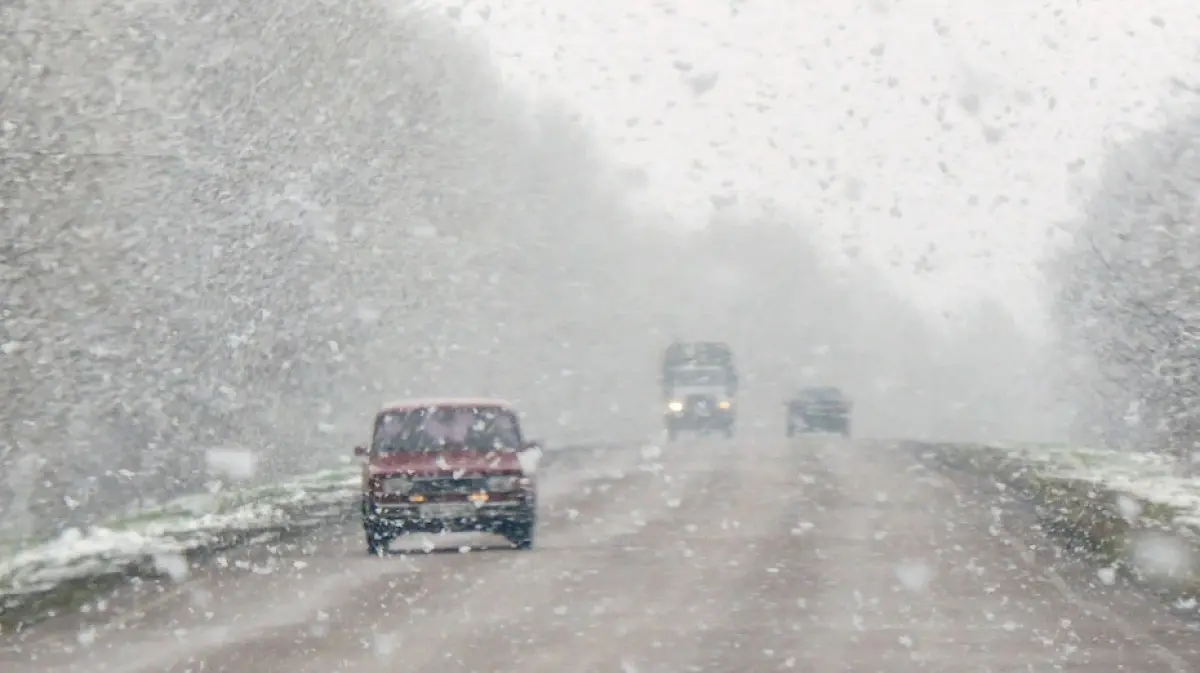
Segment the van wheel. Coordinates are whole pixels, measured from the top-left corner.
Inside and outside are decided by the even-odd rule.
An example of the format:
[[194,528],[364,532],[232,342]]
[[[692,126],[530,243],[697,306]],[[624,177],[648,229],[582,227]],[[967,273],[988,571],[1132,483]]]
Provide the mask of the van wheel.
[[535,520],[526,520],[509,522],[505,527],[504,535],[513,546],[518,550],[531,550],[534,545],[534,535],[536,524]]
[[374,556],[382,556],[386,554],[393,539],[391,535],[382,534],[378,531],[367,528],[365,532],[366,545],[368,554]]

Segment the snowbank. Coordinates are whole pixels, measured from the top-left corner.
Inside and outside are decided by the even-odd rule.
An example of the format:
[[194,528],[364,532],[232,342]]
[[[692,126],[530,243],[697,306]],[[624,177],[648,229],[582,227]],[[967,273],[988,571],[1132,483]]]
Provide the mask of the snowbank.
[[[197,554],[276,539],[290,532],[301,532],[357,515],[360,499],[360,466],[348,465],[312,473],[276,484],[210,494],[192,495],[83,531],[71,529],[53,540],[24,542],[0,549],[0,632],[7,626],[37,619],[40,614],[78,603],[81,598],[113,585],[129,575],[173,575]],[[614,445],[591,443],[551,449],[534,461],[541,467],[568,467],[585,457],[581,449],[595,449]]]
[[229,492],[186,497],[85,531],[72,529],[49,541],[22,544],[0,559],[0,621],[34,601],[44,601],[47,593],[63,588],[78,589],[79,583],[106,577],[162,572],[171,559],[186,558],[201,550],[207,551],[234,546],[251,539],[274,539],[287,531],[307,529],[352,513],[358,497],[359,473],[354,465],[341,468],[325,470],[274,485]]
[[1097,574],[1102,580],[1121,575],[1174,598],[1200,597],[1200,479],[1176,477],[1176,462],[1159,454],[1121,452],[1060,445],[1011,445],[915,444],[911,446],[923,460],[993,480],[1000,488],[1034,505],[1040,526],[1075,550],[1089,555],[1103,566]]

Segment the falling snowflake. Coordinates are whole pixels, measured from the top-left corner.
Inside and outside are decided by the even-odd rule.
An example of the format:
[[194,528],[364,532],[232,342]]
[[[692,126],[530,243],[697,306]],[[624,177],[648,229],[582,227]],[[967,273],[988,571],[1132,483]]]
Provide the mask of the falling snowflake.
[[205,461],[208,472],[213,475],[237,481],[244,481],[253,478],[256,472],[258,459],[254,452],[246,449],[228,448],[212,448],[205,451]]
[[904,588],[911,592],[922,592],[928,587],[933,575],[928,563],[920,560],[908,560],[896,565],[895,574]]
[[152,560],[155,570],[167,576],[173,581],[177,583],[185,581],[190,575],[189,563],[185,557],[179,554],[165,553],[153,555]]

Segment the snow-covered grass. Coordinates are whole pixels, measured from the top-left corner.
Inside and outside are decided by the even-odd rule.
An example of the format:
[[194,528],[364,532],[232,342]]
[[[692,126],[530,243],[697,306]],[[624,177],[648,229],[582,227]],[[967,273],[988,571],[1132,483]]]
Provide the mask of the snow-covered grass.
[[1178,463],[1171,457],[1154,453],[1128,452],[1053,444],[1035,445],[999,445],[962,447],[969,450],[991,452],[1004,459],[1018,462],[1034,471],[1043,478],[1080,482],[1093,485],[1099,489],[1116,492],[1157,506],[1172,513],[1171,523],[1200,530],[1200,479],[1179,476]]
[[1200,479],[1180,477],[1176,460],[1159,454],[1126,452],[1062,445],[959,445],[918,445],[920,454],[943,465],[988,477],[1013,494],[1035,503],[1041,527],[1067,540],[1072,547],[1089,553],[1104,565],[1099,572],[1101,580],[1119,572],[1174,594],[1200,594],[1200,547]]
[[44,593],[66,582],[104,575],[124,573],[161,557],[185,556],[198,550],[233,544],[248,537],[310,527],[350,512],[359,495],[359,474],[356,465],[323,470],[278,484],[227,492],[189,496],[83,531],[71,528],[52,540],[10,546],[7,554],[0,558],[0,591],[5,607],[21,602],[19,596]]

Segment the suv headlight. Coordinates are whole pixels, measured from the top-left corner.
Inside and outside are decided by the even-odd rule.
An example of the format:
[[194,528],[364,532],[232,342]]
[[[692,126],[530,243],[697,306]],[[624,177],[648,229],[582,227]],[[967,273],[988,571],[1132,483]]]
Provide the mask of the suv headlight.
[[385,479],[381,483],[383,492],[389,494],[407,494],[413,490],[413,483],[410,479],[402,477],[391,478]]
[[494,492],[506,492],[515,490],[521,477],[513,476],[497,476],[487,478],[485,485],[486,490]]
[[683,402],[676,400],[668,402],[667,406],[670,411],[677,412],[682,411],[683,407]]
[[721,400],[718,405],[721,410],[727,410],[731,408],[732,402],[728,400]]

